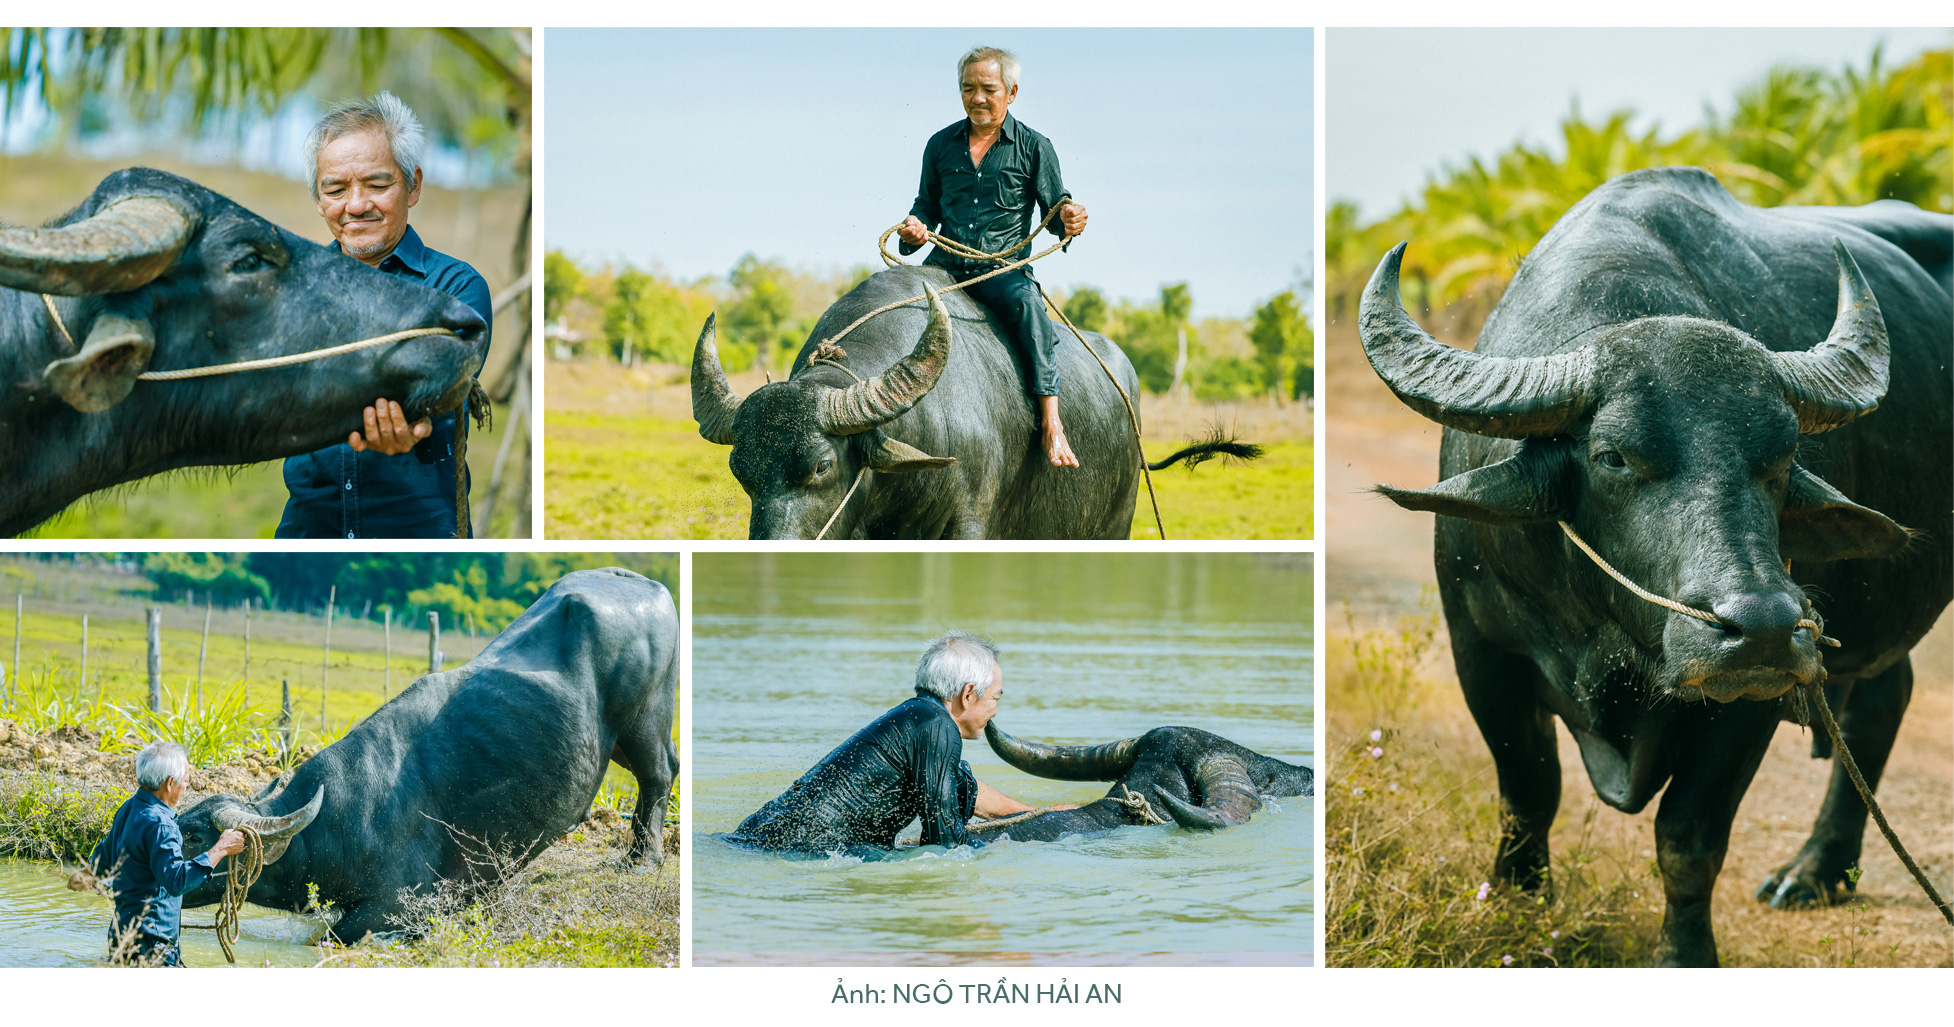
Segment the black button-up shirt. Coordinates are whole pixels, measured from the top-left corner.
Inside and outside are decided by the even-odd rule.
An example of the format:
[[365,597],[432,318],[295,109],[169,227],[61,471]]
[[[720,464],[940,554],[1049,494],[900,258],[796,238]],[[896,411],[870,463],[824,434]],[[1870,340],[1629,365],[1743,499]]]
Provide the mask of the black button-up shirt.
[[[455,465],[457,415],[466,416],[464,410],[435,418],[430,436],[417,444],[410,454],[390,455],[341,444],[286,460],[283,474],[290,496],[275,536],[283,538],[452,538],[457,527]],[[492,298],[485,280],[467,263],[428,248],[410,224],[394,251],[379,264],[378,271],[417,282],[462,300],[492,328]],[[485,362],[489,338],[485,330],[482,350]]]
[[114,898],[116,931],[134,926],[137,932],[175,941],[180,934],[182,895],[209,880],[213,871],[207,852],[186,860],[182,852],[182,838],[173,810],[153,794],[140,789],[118,809],[106,838],[90,853],[90,870],[106,882]]
[[[1018,244],[1067,193],[1063,185],[1058,158],[1050,141],[1007,114],[998,138],[975,166],[969,156],[969,121],[964,119],[932,135],[925,147],[918,195],[910,212],[933,231],[983,252],[997,252]],[[936,248],[923,262],[956,272],[998,266],[999,261],[971,261]],[[1055,218],[1047,231],[1063,236],[1062,223]],[[902,242],[899,250],[905,256],[921,247]],[[1032,254],[1029,247],[1011,256],[1012,261]]]

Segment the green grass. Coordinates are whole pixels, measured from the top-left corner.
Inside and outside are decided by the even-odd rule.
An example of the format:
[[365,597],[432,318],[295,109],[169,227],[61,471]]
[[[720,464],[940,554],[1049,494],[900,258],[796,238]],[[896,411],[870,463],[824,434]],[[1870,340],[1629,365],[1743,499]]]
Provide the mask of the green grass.
[[[737,539],[746,537],[750,503],[727,467],[727,448],[704,441],[691,421],[627,415],[552,412],[547,417],[546,535],[564,539]],[[1307,441],[1270,443],[1267,454],[1254,462],[1225,466],[1218,459],[1191,471],[1175,467],[1153,475],[1169,540],[1313,538],[1313,444]],[[1135,506],[1134,539],[1156,538],[1152,512],[1143,488]],[[1186,444],[1178,440],[1147,444],[1149,458],[1158,460]]]
[[69,784],[44,774],[0,775],[0,855],[73,861],[84,859],[98,841],[107,834],[115,813],[130,793],[126,787]]

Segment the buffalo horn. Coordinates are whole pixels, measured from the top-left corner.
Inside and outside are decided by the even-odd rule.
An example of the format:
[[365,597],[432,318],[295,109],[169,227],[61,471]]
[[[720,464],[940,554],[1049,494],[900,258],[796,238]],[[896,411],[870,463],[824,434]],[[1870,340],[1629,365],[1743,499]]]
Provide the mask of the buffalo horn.
[[254,805],[260,805],[269,801],[284,789],[289,783],[294,773],[294,770],[287,770],[276,777],[249,801]]
[[1399,271],[1406,244],[1401,241],[1378,264],[1360,300],[1359,332],[1367,357],[1380,377],[1402,401],[1423,415],[1443,425],[1476,434],[1506,438],[1550,436],[1564,432],[1590,405],[1589,387],[1593,357],[1587,350],[1536,358],[1487,357],[1438,343],[1405,312],[1399,301]]
[[213,819],[220,828],[228,830],[247,826],[255,829],[263,840],[288,839],[302,831],[312,823],[322,808],[325,787],[321,785],[306,805],[283,816],[275,817],[255,815],[242,808],[232,807],[219,811]]
[[1135,759],[1133,751],[1139,737],[1089,746],[1057,746],[1021,740],[1002,731],[993,720],[985,726],[986,739],[994,752],[1012,766],[1027,773],[1052,779],[1086,781],[1115,781],[1131,769]]
[[1194,782],[1198,790],[1199,806],[1183,802],[1165,788],[1156,788],[1156,792],[1178,824],[1187,830],[1208,830],[1245,823],[1261,805],[1259,794],[1245,766],[1234,756],[1212,755],[1201,760],[1195,768]]
[[950,319],[935,290],[925,287],[928,299],[928,323],[914,350],[880,375],[844,389],[822,390],[816,414],[821,431],[833,435],[853,435],[883,426],[909,410],[933,388],[947,363],[951,341]]
[[101,295],[137,289],[155,278],[170,266],[189,239],[195,222],[172,202],[157,196],[133,196],[113,202],[85,220],[53,228],[35,229],[0,228],[0,286],[53,295],[76,296]]
[[734,396],[720,363],[716,347],[716,311],[708,316],[695,347],[691,376],[693,413],[702,437],[711,442],[722,445],[732,445],[734,441],[733,422],[741,398]]
[[1839,273],[1837,314],[1828,338],[1808,351],[1773,353],[1788,401],[1798,415],[1801,433],[1814,434],[1837,428],[1875,409],[1889,385],[1889,345],[1887,331],[1878,304],[1854,260],[1840,241],[1834,240],[1834,254]]

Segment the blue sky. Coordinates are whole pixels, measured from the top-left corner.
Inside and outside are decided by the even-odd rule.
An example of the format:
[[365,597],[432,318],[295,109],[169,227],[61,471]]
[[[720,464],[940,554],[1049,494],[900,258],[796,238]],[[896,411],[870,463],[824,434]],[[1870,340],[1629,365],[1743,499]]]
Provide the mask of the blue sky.
[[922,147],[929,135],[960,118],[955,59],[972,45],[999,45],[1015,51],[1025,65],[1013,114],[1054,141],[1069,189],[1091,214],[1091,226],[1069,251],[1037,264],[1040,279],[1062,288],[1092,283],[1114,298],[1153,299],[1164,282],[1189,281],[1197,316],[1238,316],[1307,275],[1312,261],[1312,42],[1308,30],[684,30],[550,29],[545,41],[545,236],[547,245],[588,262],[623,261],[689,278],[725,274],[747,251],[819,273],[878,262],[876,236],[905,215],[916,192]]
[[1488,157],[1522,139],[1560,152],[1558,125],[1576,98],[1589,119],[1629,106],[1639,112],[1638,131],[1658,123],[1668,134],[1701,124],[1706,104],[1728,114],[1736,93],[1781,63],[1864,69],[1875,45],[1884,42],[1887,67],[1909,60],[1924,50],[1954,44],[1948,29],[1330,29],[1327,40],[1326,167],[1328,198],[1356,200],[1366,221],[1391,213],[1447,162],[1457,165],[1472,156]]

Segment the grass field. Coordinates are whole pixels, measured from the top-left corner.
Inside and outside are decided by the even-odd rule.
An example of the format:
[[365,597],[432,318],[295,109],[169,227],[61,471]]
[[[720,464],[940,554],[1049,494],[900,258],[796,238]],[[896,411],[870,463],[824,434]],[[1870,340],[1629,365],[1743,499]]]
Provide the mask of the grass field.
[[[546,537],[562,539],[738,539],[746,537],[750,503],[727,467],[727,448],[704,441],[689,414],[689,388],[673,367],[627,368],[594,362],[548,364],[546,524]],[[1140,406],[1148,458],[1159,460],[1214,423],[1226,425],[1241,439],[1265,444],[1268,453],[1252,463],[1211,462],[1196,469],[1173,468],[1153,474],[1168,539],[1293,539],[1313,537],[1313,446],[1308,409],[1293,404],[1274,409],[1265,403],[1187,404],[1144,395]],[[1132,538],[1158,537],[1143,486],[1136,507]],[[750,383],[735,375],[734,391],[743,394],[762,384],[755,375]]]

